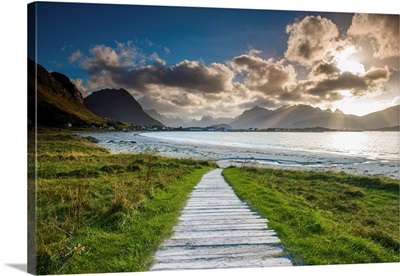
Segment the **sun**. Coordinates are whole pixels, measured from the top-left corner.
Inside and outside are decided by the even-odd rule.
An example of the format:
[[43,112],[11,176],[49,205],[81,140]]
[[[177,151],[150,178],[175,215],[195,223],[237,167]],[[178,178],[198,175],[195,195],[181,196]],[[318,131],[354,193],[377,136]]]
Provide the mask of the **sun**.
[[338,69],[342,72],[349,72],[355,74],[365,74],[365,70],[364,65],[360,63],[356,60],[354,58],[354,54],[358,52],[354,46],[347,46],[345,47],[339,51],[337,51],[334,55],[333,61],[334,61]]

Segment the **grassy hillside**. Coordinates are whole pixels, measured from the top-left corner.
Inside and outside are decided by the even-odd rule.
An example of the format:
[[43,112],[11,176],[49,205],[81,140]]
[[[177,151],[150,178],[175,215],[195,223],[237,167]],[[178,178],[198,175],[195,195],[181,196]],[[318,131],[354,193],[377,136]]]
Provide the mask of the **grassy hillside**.
[[73,84],[69,82],[68,85],[57,80],[41,66],[37,64],[32,60],[28,60],[28,118],[33,121],[35,117],[35,106],[36,104],[37,120],[39,125],[56,126],[60,126],[69,122],[75,125],[81,126],[94,124],[98,125],[102,125],[106,124],[106,120],[94,114],[85,108],[80,99],[73,95],[77,93],[80,93]]
[[394,179],[351,175],[343,173],[326,172],[322,173],[250,168],[232,168],[224,169],[223,175],[241,199],[249,203],[250,207],[269,219],[269,226],[276,230],[283,243],[288,254],[292,257],[295,264],[301,265],[345,264],[393,262],[400,262],[400,240],[399,181]]
[[[162,240],[171,234],[180,210],[184,205],[189,193],[205,172],[216,164],[203,161],[169,159],[148,154],[133,155],[129,154],[112,155],[92,143],[94,139],[79,138],[68,133],[55,131],[46,131],[38,134],[37,203],[37,274],[90,273],[101,272],[144,271],[150,267],[153,254]],[[29,176],[34,177],[34,152],[29,154]]]
[[54,125],[70,122],[74,125],[89,125],[91,124],[102,125],[106,124],[106,120],[94,114],[82,106],[74,102],[68,100],[62,96],[53,93],[44,85],[39,84],[37,87],[38,99],[38,117],[39,115],[38,123],[46,125],[53,125],[49,120],[51,119]]

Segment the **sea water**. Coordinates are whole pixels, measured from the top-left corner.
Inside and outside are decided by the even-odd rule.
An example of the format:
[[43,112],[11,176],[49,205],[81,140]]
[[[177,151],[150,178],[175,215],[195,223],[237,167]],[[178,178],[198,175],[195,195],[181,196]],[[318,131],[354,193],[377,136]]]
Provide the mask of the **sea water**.
[[372,158],[393,159],[399,159],[399,154],[400,132],[318,132],[314,133],[308,132],[217,132],[203,131],[199,132],[191,131],[182,131],[178,132],[154,132],[140,134],[143,136],[161,139],[165,139],[177,142],[188,142],[202,144],[221,145],[233,147],[244,147],[264,149],[275,149],[301,151],[307,151],[317,153],[330,153],[355,156],[354,155]]
[[400,179],[399,150],[400,132],[225,132],[203,131],[167,131],[145,132],[115,132],[87,133],[79,135],[92,136],[99,140],[99,145],[108,149],[113,153],[138,153],[147,152],[175,158],[190,158],[217,161],[221,167],[232,165],[243,165],[244,163],[258,166],[278,168],[322,171],[327,170],[341,171],[358,174],[383,175]]

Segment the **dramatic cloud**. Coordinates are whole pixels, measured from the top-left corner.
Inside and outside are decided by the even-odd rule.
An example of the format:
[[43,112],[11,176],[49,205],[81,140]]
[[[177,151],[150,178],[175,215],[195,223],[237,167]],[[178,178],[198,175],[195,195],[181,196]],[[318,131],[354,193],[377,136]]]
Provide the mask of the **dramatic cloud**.
[[372,68],[368,71],[366,72],[365,77],[367,82],[369,83],[377,81],[387,81],[389,78],[390,74],[389,70],[387,66],[384,67],[386,68]]
[[146,93],[133,94],[145,109],[155,109],[162,114],[173,117],[178,117],[186,119],[193,118],[199,119],[204,116],[221,117],[234,117],[241,113],[242,111],[240,104],[248,100],[246,93],[234,96],[228,92],[224,92],[217,94],[209,94],[191,93],[175,88],[166,87],[161,91]]
[[289,35],[288,42],[288,47],[285,56],[289,61],[293,61],[305,66],[310,67],[316,62],[323,60],[327,53],[333,46],[339,34],[338,28],[331,20],[317,16],[308,16],[303,19],[287,26],[286,31]]
[[349,72],[344,72],[335,78],[331,78],[323,80],[317,83],[314,88],[308,90],[307,92],[313,95],[324,96],[330,93],[342,90],[346,90],[361,91],[367,89],[367,84],[364,78],[353,74]]
[[284,60],[276,61],[273,59],[265,59],[252,55],[246,54],[234,58],[230,63],[231,67],[240,74],[242,74],[244,81],[244,85],[250,90],[259,91],[269,95],[274,95],[284,91],[295,82],[296,74],[294,67],[291,65],[284,65]]
[[170,87],[174,87],[194,92],[207,93],[218,93],[222,91],[230,90],[232,87],[232,80],[234,77],[234,73],[225,65],[217,63],[213,63],[207,66],[198,61],[193,61],[185,60],[169,67],[164,66],[159,62],[155,65],[136,68],[129,70],[122,70],[119,68],[111,72],[113,81],[118,84],[127,88],[145,91],[150,91],[154,85]]
[[328,63],[324,62],[322,63],[317,65],[313,70],[311,74],[312,75],[318,76],[319,75],[332,75],[340,73],[340,69],[333,63]]
[[363,75],[350,73],[351,72],[344,72],[333,77],[323,79],[315,82],[311,81],[302,84],[302,87],[298,87],[298,92],[304,93],[324,99],[330,98],[331,100],[332,96],[336,99],[339,92],[348,91],[355,96],[359,96],[373,92],[389,79],[390,74],[389,70],[386,66],[385,68],[372,68]]
[[373,56],[378,59],[382,59],[390,57],[399,57],[399,16],[397,15],[362,14],[356,14],[352,20],[352,24],[347,32],[348,35],[362,39],[368,38],[372,45],[374,51]]
[[82,53],[78,50],[74,52],[69,58],[70,63],[73,63],[80,59],[82,57]]
[[160,66],[165,66],[166,64],[166,62],[160,58],[158,54],[155,51],[149,58],[150,60],[154,60],[155,61],[155,65]]
[[[233,82],[234,72],[224,64],[218,63],[213,63],[206,65],[200,61],[184,60],[176,64],[167,66],[165,62],[156,51],[146,57],[132,42],[117,43],[115,47],[111,47],[104,45],[95,45],[88,51],[89,55],[85,55],[79,50],[70,56],[70,62],[77,62],[89,76],[84,86],[82,79],[76,79],[74,82],[83,93],[87,95],[91,91],[106,87],[125,88],[147,109],[155,108],[160,112],[167,114],[172,112],[181,116],[197,116],[205,112],[203,106],[209,106],[207,111],[214,115],[225,113],[234,116],[241,111],[236,108],[238,97],[232,98],[232,91],[239,92],[242,98],[242,85]],[[153,44],[150,40],[146,44]]]
[[104,71],[113,71],[124,68],[124,69],[132,67],[137,65],[139,59],[143,57],[138,48],[133,45],[133,42],[130,41],[126,43],[117,43],[116,49],[108,46],[102,45],[97,45],[91,48],[90,51],[91,56],[84,59],[81,65],[83,69],[87,72],[92,75],[97,75]]
[[84,86],[83,85],[83,80],[80,78],[76,78],[78,79],[71,79],[71,81],[83,95],[83,96],[87,96],[86,95],[88,91],[86,87]]
[[[222,63],[217,62],[206,64],[200,60],[185,60],[169,65],[164,59],[170,52],[168,48],[147,40],[141,42],[140,46],[153,48],[145,53],[131,41],[124,43],[116,42],[115,46],[95,45],[85,53],[79,50],[70,55],[69,62],[78,64],[90,76],[85,82],[81,79],[74,80],[75,85],[85,94],[103,87],[125,88],[140,102],[145,109],[156,109],[159,113],[176,117],[199,119],[203,116],[224,117],[235,117],[246,109],[250,109],[257,105],[268,108],[277,108],[286,104],[308,104],[320,106],[339,106],[339,102],[371,97],[385,92],[389,82],[395,83],[389,87],[398,87],[398,78],[392,76],[398,74],[397,67],[388,64],[386,57],[399,56],[399,16],[355,15],[348,31],[339,36],[339,28],[331,20],[318,16],[308,16],[287,26],[286,31],[288,35],[287,48],[283,58],[262,57],[262,51],[250,47],[248,51]],[[368,56],[364,47],[370,40]],[[367,67],[366,60],[371,60]]]
[[[115,49],[111,47],[103,45],[97,45],[90,49],[90,56],[85,58],[81,63],[81,67],[91,76],[88,82],[90,88],[94,89],[97,87],[107,86],[120,87],[137,90],[144,92],[165,87],[175,87],[201,93],[217,93],[233,89],[232,82],[234,74],[226,65],[218,63],[213,63],[209,65],[205,65],[199,61],[193,61],[185,60],[170,66],[166,66],[166,62],[155,52],[146,59],[136,47],[130,42],[127,43],[118,43]],[[78,54],[74,53],[69,59],[76,62]],[[145,65],[147,61],[153,62],[151,65]]]

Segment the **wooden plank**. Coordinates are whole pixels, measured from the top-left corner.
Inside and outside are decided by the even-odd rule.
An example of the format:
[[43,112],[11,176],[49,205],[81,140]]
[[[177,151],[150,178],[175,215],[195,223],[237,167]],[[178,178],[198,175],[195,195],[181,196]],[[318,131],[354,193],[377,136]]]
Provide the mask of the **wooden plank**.
[[225,219],[212,219],[208,220],[202,219],[198,220],[188,219],[180,219],[179,217],[180,223],[180,225],[185,226],[191,225],[193,226],[198,225],[196,226],[217,224],[220,225],[229,225],[233,226],[237,224],[252,224],[267,225],[268,221],[263,219],[245,218]]
[[234,259],[218,260],[197,261],[185,262],[178,262],[158,263],[151,269],[155,271],[160,270],[177,270],[200,269],[208,269],[231,268],[240,268],[263,267],[286,266],[291,266],[292,264],[290,260],[286,258],[276,258],[258,259],[260,258],[239,260],[232,258]]
[[251,211],[247,204],[241,202],[232,189],[225,181],[221,174],[221,169],[216,169],[205,175],[192,192],[188,201],[179,218],[179,224],[175,226],[173,236],[165,241],[155,255],[155,264],[151,270],[224,268],[247,267],[255,267],[292,265],[290,260],[279,256],[283,251],[280,240],[273,229],[268,229],[268,220],[260,216],[257,212]]
[[208,231],[229,230],[233,231],[242,230],[266,230],[268,227],[268,225],[264,223],[255,223],[251,224],[245,224],[223,225],[219,224],[207,225],[202,224],[198,225],[178,225],[174,227],[174,231],[178,232],[179,231]]
[[275,236],[276,234],[277,233],[273,230],[255,230],[239,231],[235,230],[225,229],[226,230],[216,231],[201,231],[203,232],[195,231],[181,231],[177,232],[174,234],[174,238],[179,239],[186,239],[193,238],[191,239],[200,238],[215,238],[220,237],[218,238],[229,237],[254,237]]
[[267,246],[263,245],[259,246],[251,246],[246,245],[242,246],[226,246],[220,247],[194,248],[190,249],[182,248],[170,248],[166,250],[157,252],[156,256],[155,256],[158,262],[185,262],[195,260],[225,259],[230,258],[242,259],[245,258],[258,258],[263,259],[277,256],[283,252],[282,248],[271,246]]
[[157,252],[155,256],[158,260],[159,257],[171,257],[192,259],[203,258],[210,258],[210,256],[233,256],[239,254],[261,253],[264,254],[277,254],[283,252],[282,248],[272,245],[237,245],[235,246],[225,246],[203,247],[169,247],[165,249],[161,249]]
[[256,213],[250,211],[244,212],[227,212],[221,211],[223,212],[205,213],[183,213],[179,218],[183,220],[188,219],[193,219],[197,218],[198,220],[207,219],[236,219],[242,217],[258,219],[262,220],[267,221],[266,219],[261,219],[261,217]]
[[165,241],[162,246],[166,247],[171,246],[171,247],[176,246],[206,246],[229,245],[248,245],[265,244],[280,243],[279,237],[273,236],[267,236],[261,237],[230,237],[202,238],[190,239],[192,238],[184,239],[180,239],[172,238]]

